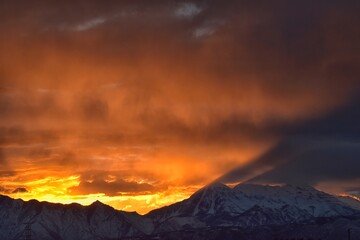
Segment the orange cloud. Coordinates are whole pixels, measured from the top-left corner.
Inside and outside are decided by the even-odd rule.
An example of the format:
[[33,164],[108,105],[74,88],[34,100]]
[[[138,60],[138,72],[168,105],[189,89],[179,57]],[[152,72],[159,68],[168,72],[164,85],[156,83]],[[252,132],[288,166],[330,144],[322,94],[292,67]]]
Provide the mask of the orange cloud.
[[[0,12],[0,30],[5,37],[0,42],[0,177],[0,186],[20,197],[62,202],[75,201],[86,203],[98,198],[127,210],[141,209],[142,212],[187,197],[190,191],[217,178],[234,167],[241,166],[251,161],[278,142],[289,129],[308,120],[324,115],[352,100],[358,92],[358,50],[352,48],[357,44],[358,29],[353,28],[354,16],[344,12],[352,12],[351,4],[342,6],[345,11],[337,11],[336,5],[308,7],[306,2],[295,8],[289,3],[275,3],[248,4],[236,1],[202,3],[157,1],[153,2],[141,1],[137,3],[112,1],[108,5],[96,0],[72,3],[51,3],[44,1],[31,5],[25,1],[3,3]],[[117,178],[111,182],[105,178],[111,175]],[[91,180],[86,177],[89,172],[96,176]],[[15,190],[25,188],[28,192]]]

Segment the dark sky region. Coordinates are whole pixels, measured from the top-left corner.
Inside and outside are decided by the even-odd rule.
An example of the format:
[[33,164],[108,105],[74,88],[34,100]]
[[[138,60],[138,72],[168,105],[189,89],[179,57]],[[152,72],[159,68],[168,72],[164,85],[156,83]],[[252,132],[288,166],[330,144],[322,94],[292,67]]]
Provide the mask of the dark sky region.
[[135,210],[141,213],[183,199],[202,186],[216,179],[229,183],[248,181],[268,184],[305,183],[333,193],[360,195],[360,27],[360,4],[359,0],[289,1],[247,1],[243,0],[163,1],[94,1],[47,1],[3,0],[0,6],[0,193],[16,197],[66,203],[75,201],[86,205],[97,199],[123,210]]

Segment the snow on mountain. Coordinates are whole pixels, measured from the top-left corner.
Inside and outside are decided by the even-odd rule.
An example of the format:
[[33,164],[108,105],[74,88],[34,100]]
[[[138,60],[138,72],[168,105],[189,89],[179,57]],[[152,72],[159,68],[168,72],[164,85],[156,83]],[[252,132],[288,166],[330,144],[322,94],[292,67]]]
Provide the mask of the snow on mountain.
[[119,211],[99,202],[96,202],[87,207],[76,204],[65,205],[40,202],[33,200],[26,202],[19,200],[14,200],[4,196],[0,196],[0,239],[23,239],[26,223],[31,223],[31,228],[34,235],[37,239],[93,239],[106,237],[109,238],[116,238],[135,235],[144,235],[152,232],[153,225],[151,220],[137,214]]
[[207,229],[232,228],[255,229],[266,226],[291,226],[304,223],[316,225],[319,219],[338,219],[342,218],[351,223],[360,219],[359,202],[354,199],[340,198],[317,190],[309,186],[296,186],[292,185],[278,186],[269,186],[246,184],[241,184],[233,188],[227,186],[220,183],[212,183],[199,190],[187,199],[169,206],[154,210],[144,216],[135,213],[119,211],[98,201],[86,207],[76,204],[62,205],[33,200],[26,202],[18,199],[16,200],[0,195],[0,239],[20,239],[24,238],[26,223],[30,223],[32,231],[37,239],[67,239],[71,240],[104,239],[115,239],[134,236],[153,236],[157,234],[167,234],[175,231],[178,235],[186,234],[190,228],[201,232],[201,229]]
[[250,200],[251,204],[257,205],[274,209],[279,209],[285,206],[290,206],[298,208],[300,210],[304,210],[312,216],[317,217],[345,216],[353,214],[354,210],[347,204],[341,201],[336,197],[326,193],[319,191],[309,185],[297,186],[299,185],[271,186],[247,184],[239,184],[233,190],[244,199]]
[[161,208],[150,212],[148,216],[158,221],[162,221],[175,216],[203,216],[225,214],[230,214],[228,215],[236,214],[245,210],[239,203],[242,199],[239,199],[234,191],[229,187],[220,183],[214,183],[209,185],[208,185],[193,194],[190,198],[178,203],[176,203],[168,207]]
[[356,200],[354,197],[346,196],[338,196],[337,198],[341,201],[345,203],[355,209],[360,210],[360,201]]
[[171,222],[173,226],[177,219],[186,218],[191,218],[197,227],[200,223],[209,226],[245,226],[278,225],[304,221],[313,218],[326,217],[349,216],[353,215],[358,212],[348,204],[329,194],[317,190],[310,186],[295,186],[291,185],[279,186],[270,186],[247,184],[240,184],[233,188],[216,182],[203,188],[198,191],[188,199],[170,206],[152,211],[147,216],[153,219],[157,226],[157,231],[162,231],[165,224],[168,228],[170,226],[165,223]]

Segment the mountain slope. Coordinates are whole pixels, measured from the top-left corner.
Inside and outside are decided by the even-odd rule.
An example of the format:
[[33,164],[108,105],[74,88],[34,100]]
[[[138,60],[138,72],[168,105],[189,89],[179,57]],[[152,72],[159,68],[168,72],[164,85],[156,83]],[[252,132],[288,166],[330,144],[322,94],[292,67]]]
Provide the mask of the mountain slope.
[[343,202],[349,205],[350,206],[354,209],[356,209],[360,211],[360,201],[359,201],[352,197],[346,196],[338,196],[338,199]]
[[20,239],[24,237],[25,223],[31,223],[31,228],[34,235],[37,239],[92,239],[100,237],[116,238],[120,237],[136,235],[143,235],[152,232],[153,228],[152,221],[135,213],[129,213],[116,210],[99,202],[94,203],[88,207],[84,207],[78,204],[63,205],[44,202],[40,202],[33,200],[26,202],[19,200],[14,200],[4,196],[0,196],[0,235],[6,239]]
[[220,183],[213,183],[203,188],[198,191],[188,199],[170,206],[152,211],[147,216],[151,218],[155,221],[157,231],[163,231],[175,226],[174,230],[181,228],[187,227],[185,219],[192,222],[192,227],[209,226],[236,226],[249,227],[265,225],[279,225],[302,222],[314,218],[329,217],[351,216],[359,212],[348,204],[329,194],[317,190],[309,186],[294,186],[290,185],[280,186],[269,186],[246,184],[240,184],[232,189]]
[[[149,239],[163,237],[169,239],[187,239],[190,233],[198,234],[200,239],[212,239],[215,235],[221,239],[222,233],[232,235],[236,239],[240,236],[259,236],[253,239],[260,239],[271,231],[289,234],[296,232],[299,237],[303,229],[310,234],[312,229],[329,229],[333,226],[343,229],[350,226],[354,229],[360,229],[360,213],[357,207],[360,203],[356,200],[338,197],[319,191],[309,186],[268,186],[245,184],[241,184],[233,188],[228,187],[220,183],[214,183],[204,187],[185,200],[166,207],[155,210],[144,216],[133,213],[118,211],[98,201],[89,206],[85,207],[78,204],[63,205],[44,202],[15,200],[4,196],[0,196],[0,240],[24,239],[26,224],[31,224],[31,230],[34,238],[47,240],[62,239],[70,240],[105,239],[117,239],[135,236]],[[327,232],[322,230],[321,234]]]

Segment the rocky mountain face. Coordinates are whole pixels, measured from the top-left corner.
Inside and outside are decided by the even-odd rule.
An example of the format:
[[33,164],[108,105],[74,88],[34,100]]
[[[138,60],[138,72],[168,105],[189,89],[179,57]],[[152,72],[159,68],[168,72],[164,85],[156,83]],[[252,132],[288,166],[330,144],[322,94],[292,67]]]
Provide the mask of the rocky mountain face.
[[[354,234],[360,235],[360,218],[359,201],[345,197],[337,197],[317,190],[309,186],[269,186],[246,184],[241,184],[233,188],[227,186],[220,183],[213,183],[199,190],[188,199],[153,211],[144,216],[134,213],[120,211],[96,201],[91,205],[86,207],[76,204],[65,205],[48,203],[44,202],[15,200],[4,196],[0,196],[0,239],[24,239],[24,235],[30,230],[25,228],[30,226],[33,239],[128,239],[135,236],[139,239],[188,239],[189,233],[195,239],[216,239],[216,235],[221,239],[270,239],[263,236],[273,235],[271,239],[278,235],[285,236],[307,234],[312,236],[317,232],[323,237],[336,226],[341,235],[346,233],[347,229],[351,227]],[[331,237],[336,236],[334,232]]]
[[88,239],[119,238],[136,235],[137,236],[149,234],[153,232],[153,221],[136,213],[125,212],[116,210],[97,201],[91,205],[86,207],[76,204],[65,205],[40,202],[33,200],[26,202],[19,200],[15,200],[1,195],[0,200],[0,239],[24,239],[26,225],[31,225],[31,235],[33,235],[33,239],[62,239],[71,240]]
[[176,229],[191,222],[192,226],[198,224],[199,227],[204,226],[233,226],[250,227],[266,225],[280,225],[301,222],[313,218],[343,216],[350,216],[359,212],[349,204],[334,196],[317,190],[309,186],[294,186],[290,185],[282,186],[269,186],[246,184],[241,184],[233,188],[228,187],[220,183],[215,183],[205,187],[197,192],[188,199],[182,202],[150,212],[147,216],[155,220],[157,229],[166,230],[170,228]]

